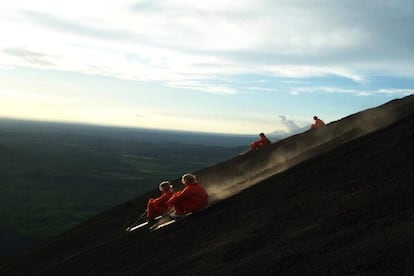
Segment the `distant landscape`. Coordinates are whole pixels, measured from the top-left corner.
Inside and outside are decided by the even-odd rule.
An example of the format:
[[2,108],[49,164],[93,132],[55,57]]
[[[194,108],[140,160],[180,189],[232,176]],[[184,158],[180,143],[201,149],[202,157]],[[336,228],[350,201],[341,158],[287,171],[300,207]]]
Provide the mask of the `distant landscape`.
[[125,202],[157,186],[160,181],[179,178],[183,173],[210,166],[230,158],[246,150],[249,142],[257,137],[251,136],[244,136],[137,129],[25,121],[0,119],[0,256],[5,256],[64,231],[109,207]]

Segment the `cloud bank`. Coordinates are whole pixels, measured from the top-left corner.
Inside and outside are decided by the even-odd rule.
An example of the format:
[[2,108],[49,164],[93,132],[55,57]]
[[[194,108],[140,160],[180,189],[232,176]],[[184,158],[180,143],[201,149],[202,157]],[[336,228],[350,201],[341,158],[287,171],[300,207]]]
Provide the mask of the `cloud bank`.
[[[396,76],[414,77],[414,41],[414,1],[335,1],[313,0],[273,1],[267,0],[227,2],[214,0],[205,2],[184,0],[176,1],[160,1],[88,1],[88,5],[79,1],[66,3],[60,8],[52,1],[28,2],[24,5],[9,3],[7,10],[3,10],[0,30],[7,40],[3,38],[1,53],[2,66],[22,66],[45,67],[61,70],[77,71],[140,81],[159,81],[168,86],[192,89],[213,93],[234,93],[234,88],[220,80],[233,76],[251,74],[287,78],[305,78],[327,76],[338,76],[356,82],[364,82],[372,76],[384,74]],[[76,6],[81,3],[87,5],[81,13]]]

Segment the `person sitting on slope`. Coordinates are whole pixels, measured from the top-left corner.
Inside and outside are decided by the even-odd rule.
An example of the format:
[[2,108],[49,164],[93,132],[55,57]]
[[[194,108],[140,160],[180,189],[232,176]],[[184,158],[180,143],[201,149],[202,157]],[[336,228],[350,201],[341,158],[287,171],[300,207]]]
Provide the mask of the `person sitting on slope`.
[[311,125],[310,129],[315,129],[322,126],[325,126],[325,123],[320,119],[316,116],[314,116],[313,119],[314,119],[314,123]]
[[153,222],[156,216],[161,215],[165,213],[169,207],[167,203],[168,200],[173,196],[174,192],[173,186],[172,185],[170,181],[164,181],[159,184],[159,190],[163,193],[157,198],[150,198],[147,203],[147,205],[146,212],[141,216],[146,216],[148,221],[149,222]]
[[260,133],[259,135],[260,139],[253,142],[249,145],[251,151],[259,150],[259,149],[263,147],[271,144],[271,141],[266,137],[264,133]]
[[175,209],[175,213],[169,215],[174,218],[178,218],[185,215],[186,213],[195,212],[205,207],[208,203],[209,196],[207,192],[203,186],[198,182],[196,176],[192,174],[188,173],[182,176],[182,182],[185,186],[183,190],[174,193],[172,197],[166,202],[170,207]]

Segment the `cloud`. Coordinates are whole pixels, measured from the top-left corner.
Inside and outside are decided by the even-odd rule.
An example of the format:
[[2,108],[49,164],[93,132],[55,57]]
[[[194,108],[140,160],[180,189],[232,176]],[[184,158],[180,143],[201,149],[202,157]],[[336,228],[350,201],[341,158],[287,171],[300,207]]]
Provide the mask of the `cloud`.
[[[373,75],[414,76],[414,27],[414,1],[359,1],[291,0],[266,0],[229,2],[214,0],[210,1],[166,0],[162,1],[129,1],[113,3],[109,1],[88,1],[88,9],[76,10],[76,0],[70,10],[69,5],[59,9],[56,5],[45,5],[40,7],[27,5],[24,10],[9,3],[9,9],[16,13],[9,13],[3,26],[17,27],[26,33],[18,32],[7,41],[7,47],[3,52],[20,60],[15,65],[21,65],[22,60],[31,66],[53,66],[57,70],[67,70],[141,81],[158,81],[167,86],[184,88],[211,93],[233,94],[237,91],[231,84],[217,84],[216,80],[241,75],[267,76],[294,79],[336,76],[362,84]],[[268,90],[268,87],[247,86],[257,90]],[[301,93],[300,88],[292,90],[292,94]],[[1,66],[13,66],[11,61]]]
[[189,89],[198,91],[202,91],[211,93],[216,94],[235,94],[235,90],[232,88],[223,86],[211,85],[207,85],[200,82],[190,81],[183,81],[179,82],[171,82],[166,84],[168,87],[179,88]]
[[363,91],[355,89],[350,89],[334,86],[336,87],[330,86],[299,86],[294,88],[291,92],[291,93],[296,95],[304,93],[336,93],[349,94],[353,94],[357,95],[361,93],[368,94],[372,94],[376,91]]
[[379,88],[378,93],[383,94],[391,95],[395,94],[398,95],[402,95],[406,96],[414,94],[414,89],[404,89],[390,88],[388,89],[380,89]]
[[51,66],[55,64],[49,61],[48,61],[51,57],[51,56],[41,53],[28,50],[20,48],[6,48],[2,50],[2,52],[8,55],[16,57],[25,61],[30,64],[35,65],[42,66]]
[[289,119],[284,115],[279,115],[278,118],[278,126],[277,130],[267,133],[268,137],[276,141],[277,140],[282,139],[295,134],[300,133],[307,130],[308,129],[308,125],[301,127],[295,122],[293,120]]
[[91,38],[109,40],[139,42],[149,41],[139,38],[138,34],[122,29],[118,29],[111,26],[103,25],[97,22],[91,24],[87,22],[77,21],[73,19],[37,11],[23,10],[19,12],[32,22],[49,29],[70,34],[74,34]]
[[288,119],[283,115],[279,115],[278,117],[281,124],[284,126],[288,133],[295,133],[302,130],[302,128],[296,124],[293,120]]

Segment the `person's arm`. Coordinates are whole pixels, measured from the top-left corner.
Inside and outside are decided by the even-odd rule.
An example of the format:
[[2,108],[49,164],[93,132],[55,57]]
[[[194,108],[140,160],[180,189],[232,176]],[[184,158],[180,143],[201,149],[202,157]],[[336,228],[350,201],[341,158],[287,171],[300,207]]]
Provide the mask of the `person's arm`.
[[259,143],[261,146],[266,145],[268,144],[269,140],[265,137],[261,137],[259,141]]
[[177,191],[179,192],[176,192],[170,197],[166,203],[168,204],[166,205],[172,206],[177,202],[176,198],[179,197],[179,196],[181,192],[182,191]]
[[186,199],[187,198],[188,198],[191,193],[191,189],[187,186],[182,191],[178,192],[175,193],[167,202],[167,204],[171,206],[172,205],[176,204],[176,203]]
[[163,193],[162,195],[157,198],[152,200],[152,203],[157,204],[161,204],[166,202],[169,198],[169,197],[167,193]]

